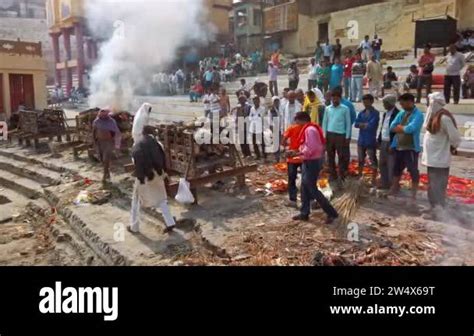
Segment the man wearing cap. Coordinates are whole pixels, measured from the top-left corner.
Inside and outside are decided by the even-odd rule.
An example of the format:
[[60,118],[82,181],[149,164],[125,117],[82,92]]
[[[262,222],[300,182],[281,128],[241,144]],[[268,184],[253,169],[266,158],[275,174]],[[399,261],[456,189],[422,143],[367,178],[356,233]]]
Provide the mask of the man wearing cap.
[[397,97],[392,94],[383,97],[383,105],[386,111],[383,116],[381,129],[378,138],[378,145],[380,149],[379,169],[381,176],[381,182],[380,189],[388,189],[392,186],[394,163],[395,159],[393,150],[391,148],[391,144],[396,134],[390,130],[390,126],[400,111],[396,106]]

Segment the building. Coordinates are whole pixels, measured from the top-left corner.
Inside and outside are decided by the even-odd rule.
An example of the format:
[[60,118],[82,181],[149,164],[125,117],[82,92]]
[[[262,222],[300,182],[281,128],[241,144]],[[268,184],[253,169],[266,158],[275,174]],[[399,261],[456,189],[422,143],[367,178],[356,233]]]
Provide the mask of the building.
[[448,15],[458,20],[458,29],[465,29],[474,27],[474,19],[472,13],[474,9],[474,2],[470,0],[355,0],[351,1],[341,0],[292,0],[282,4],[266,8],[264,12],[265,33],[275,44],[280,46],[284,52],[300,56],[308,56],[314,52],[316,41],[325,41],[328,37],[333,44],[335,39],[339,38],[344,46],[357,46],[366,34],[372,37],[376,33],[384,39],[384,51],[394,51],[409,50],[413,48],[415,40],[415,21],[422,18],[428,18]]
[[48,68],[47,77],[49,85],[54,83],[54,69],[52,46],[48,31],[48,26],[46,20],[46,6],[44,0],[25,0],[21,1],[13,0],[0,0],[0,40],[16,40],[41,42],[43,56],[47,63]]
[[257,49],[261,49],[265,44],[265,49],[270,49],[270,37],[265,34],[263,27],[265,8],[274,7],[282,3],[288,2],[285,0],[239,0],[233,2],[233,8],[231,16],[232,30],[234,37],[234,42],[240,52],[246,53],[250,53]]
[[216,41],[223,43],[228,42],[232,37],[231,35],[229,13],[232,9],[232,0],[205,0],[205,5],[208,11],[208,18],[216,30]]
[[47,107],[46,78],[46,64],[42,56],[42,48],[41,43],[33,43],[21,41],[0,40],[0,115],[5,115],[8,119],[12,112],[17,111],[19,106],[22,105],[31,109],[43,109]]
[[257,0],[244,0],[239,2],[234,3],[233,11],[234,15],[234,33],[235,43],[239,51],[248,54],[252,52],[256,49],[262,49],[262,31],[263,33],[262,22],[263,18],[262,15],[263,3]]
[[87,71],[92,65],[98,57],[98,48],[95,40],[91,38],[87,31],[87,27],[84,16],[84,4],[83,0],[47,0],[47,17],[49,32],[51,38],[53,51],[53,57],[55,65],[55,84],[65,87],[66,95],[69,95],[73,86],[80,89],[86,86]]
[[46,17],[44,0],[0,0],[0,17],[7,17],[11,18],[13,17],[18,18],[43,19]]

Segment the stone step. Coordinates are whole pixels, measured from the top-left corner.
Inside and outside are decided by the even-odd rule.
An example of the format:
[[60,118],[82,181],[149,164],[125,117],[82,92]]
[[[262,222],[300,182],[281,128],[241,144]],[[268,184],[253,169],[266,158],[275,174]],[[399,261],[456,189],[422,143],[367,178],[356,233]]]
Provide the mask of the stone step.
[[[26,206],[32,202],[36,205],[42,208],[47,207],[48,203],[44,199],[39,199],[32,201],[31,199],[16,191],[5,187],[0,187],[0,197],[3,201],[4,204],[0,204],[0,224],[8,222],[14,219],[13,216],[20,214],[24,210]],[[4,203],[6,200],[9,203]]]
[[0,186],[13,190],[18,193],[30,199],[37,199],[43,196],[43,186],[39,183],[34,180],[14,174],[3,169],[0,173]]
[[[164,224],[155,217],[143,212],[140,217],[142,221],[140,229],[141,233],[136,235],[129,233],[126,229],[130,220],[130,210],[124,200],[123,207],[109,203],[101,205],[86,205],[82,206],[68,205],[61,207],[58,211],[74,230],[101,259],[108,265],[135,265],[158,264],[160,259],[174,257],[177,250],[184,252],[191,250],[191,245],[189,241],[191,233],[177,230],[170,235],[163,233]],[[45,189],[47,198],[53,206],[58,202],[55,186]]]
[[61,183],[62,176],[59,172],[45,168],[38,164],[34,164],[12,158],[4,157],[0,157],[0,170],[9,172],[22,177],[26,178],[31,179],[43,185],[49,186],[50,185],[57,185]]
[[18,147],[13,147],[11,148],[0,148],[0,162],[5,158],[9,158],[13,160],[29,164],[40,166],[49,170],[59,173],[63,173],[68,170],[62,166],[50,163],[45,162],[37,159],[27,153],[22,152]]

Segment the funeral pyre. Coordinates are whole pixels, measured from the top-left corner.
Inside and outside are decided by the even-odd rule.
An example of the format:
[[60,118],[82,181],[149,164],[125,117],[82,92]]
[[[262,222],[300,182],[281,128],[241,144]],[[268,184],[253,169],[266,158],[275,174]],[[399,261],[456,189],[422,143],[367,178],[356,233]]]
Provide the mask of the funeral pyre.
[[[79,113],[76,117],[76,138],[81,144],[74,148],[74,155],[77,156],[82,150],[89,150],[89,157],[94,153],[92,151],[94,142],[93,137],[93,123],[97,116],[100,110],[99,108],[94,108]],[[116,111],[112,113],[112,117],[116,122],[119,129],[122,134],[122,141],[121,148],[125,150],[129,149],[132,146],[133,142],[131,134],[133,123],[133,115],[125,111]]]
[[62,136],[66,136],[68,141],[70,138],[70,134],[74,131],[68,126],[64,110],[46,109],[44,110],[23,110],[18,113],[17,128],[9,132],[10,138],[17,138],[20,144],[26,143],[27,147],[31,144],[31,140],[33,140],[36,148],[39,144],[39,140],[45,138],[52,139],[53,137],[57,137],[58,141],[62,141]]

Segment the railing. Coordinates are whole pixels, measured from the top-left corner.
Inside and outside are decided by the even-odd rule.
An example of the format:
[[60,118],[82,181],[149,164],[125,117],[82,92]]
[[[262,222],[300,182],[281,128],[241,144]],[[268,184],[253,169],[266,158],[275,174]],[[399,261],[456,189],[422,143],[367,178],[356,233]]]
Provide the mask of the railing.
[[15,41],[9,40],[0,40],[0,53],[15,55],[24,55],[37,56],[42,57],[42,46],[41,42],[36,43],[32,42],[24,42],[19,40]]

